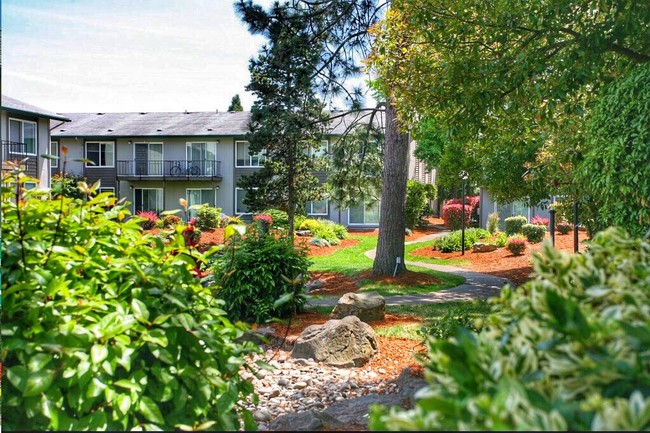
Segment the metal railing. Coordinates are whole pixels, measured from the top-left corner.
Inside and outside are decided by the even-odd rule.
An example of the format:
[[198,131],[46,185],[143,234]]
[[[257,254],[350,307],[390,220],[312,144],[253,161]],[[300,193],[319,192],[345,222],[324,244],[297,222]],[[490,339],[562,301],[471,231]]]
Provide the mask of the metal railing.
[[205,160],[136,160],[126,161],[117,161],[117,175],[124,177],[140,177],[163,178],[188,178],[221,177],[221,161]]

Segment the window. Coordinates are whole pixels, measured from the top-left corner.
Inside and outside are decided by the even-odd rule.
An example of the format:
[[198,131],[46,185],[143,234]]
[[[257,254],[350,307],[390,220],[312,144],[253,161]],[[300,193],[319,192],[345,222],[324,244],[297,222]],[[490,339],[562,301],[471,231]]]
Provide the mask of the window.
[[24,182],[23,184],[23,188],[26,190],[31,190],[36,188],[37,187],[37,183],[35,182]]
[[240,188],[236,188],[235,191],[235,213],[238,214],[244,214],[249,213],[248,208],[243,202],[246,196],[246,190]]
[[86,162],[86,167],[114,167],[114,142],[86,142],[86,159],[93,162]]
[[349,208],[349,224],[353,225],[356,224],[374,225],[379,224],[379,218],[380,200],[370,205],[362,204]]
[[135,171],[135,175],[150,175],[159,176],[163,174],[163,143],[134,143]]
[[115,190],[115,188],[111,187],[100,187],[98,190],[98,194],[109,192],[114,194]]
[[136,188],[134,191],[134,213],[141,211],[153,211],[158,213],[163,210],[163,188]]
[[309,215],[328,215],[328,201],[325,199],[317,201],[311,201],[307,202],[306,207],[306,213]]
[[12,152],[32,155],[36,155],[37,145],[37,126],[36,122],[14,119],[9,119],[9,141],[13,143],[22,143],[24,146],[12,147]]
[[[188,204],[188,208],[194,205],[200,205],[207,204],[214,207],[214,191],[211,189],[186,189],[186,195]],[[193,218],[197,216],[197,212],[194,208],[189,211],[189,217]]]
[[310,148],[310,154],[312,157],[319,158],[323,158],[327,156],[328,154],[328,141],[326,140],[322,140],[320,146],[317,148]]
[[200,176],[210,176],[217,175],[216,162],[216,142],[187,142],[187,153],[188,169],[192,169],[192,167],[196,167],[200,170],[198,172]]
[[[50,144],[50,155],[54,157],[59,157],[59,143],[53,140]],[[59,166],[59,160],[57,159],[52,159],[51,162],[51,168],[58,168]]]
[[263,153],[259,152],[252,155],[249,152],[250,147],[248,141],[236,141],[236,167],[263,167],[266,157]]

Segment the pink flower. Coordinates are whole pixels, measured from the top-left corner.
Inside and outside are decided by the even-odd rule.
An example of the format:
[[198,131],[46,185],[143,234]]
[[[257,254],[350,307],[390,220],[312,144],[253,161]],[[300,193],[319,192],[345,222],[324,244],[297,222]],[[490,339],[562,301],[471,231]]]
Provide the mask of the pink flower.
[[256,215],[253,219],[258,222],[263,223],[269,226],[271,226],[273,222],[271,217],[269,215],[263,214],[259,214],[261,215]]

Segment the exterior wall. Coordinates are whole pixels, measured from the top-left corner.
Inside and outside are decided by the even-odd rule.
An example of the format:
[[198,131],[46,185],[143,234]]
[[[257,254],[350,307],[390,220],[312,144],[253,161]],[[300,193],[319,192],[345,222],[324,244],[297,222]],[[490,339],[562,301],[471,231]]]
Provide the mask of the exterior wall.
[[546,218],[549,218],[549,211],[546,204],[538,206],[522,206],[520,211],[514,213],[499,207],[502,205],[494,200],[485,189],[481,188],[480,193],[479,212],[480,226],[484,228],[487,226],[487,219],[489,215],[494,212],[499,212],[500,224],[500,228],[504,229],[504,219],[511,216],[519,215],[523,215],[530,221],[533,217],[538,216]]

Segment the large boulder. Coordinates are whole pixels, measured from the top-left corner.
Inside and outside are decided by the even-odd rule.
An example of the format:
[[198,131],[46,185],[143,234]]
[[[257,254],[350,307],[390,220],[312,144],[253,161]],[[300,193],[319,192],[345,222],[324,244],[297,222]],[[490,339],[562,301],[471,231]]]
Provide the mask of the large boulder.
[[355,316],[349,316],[339,320],[331,320],[321,325],[313,325],[305,328],[294,344],[291,354],[293,358],[311,358],[319,362],[338,367],[358,367],[367,363],[378,351],[378,345],[375,332],[369,325],[361,321]]
[[384,297],[373,291],[374,292],[356,293],[347,293],[341,297],[330,315],[331,319],[341,319],[348,316],[356,316],[362,321],[367,323],[372,321],[383,320],[385,316],[385,301]]
[[494,244],[482,243],[475,243],[473,247],[473,252],[479,253],[496,251],[498,247]]

